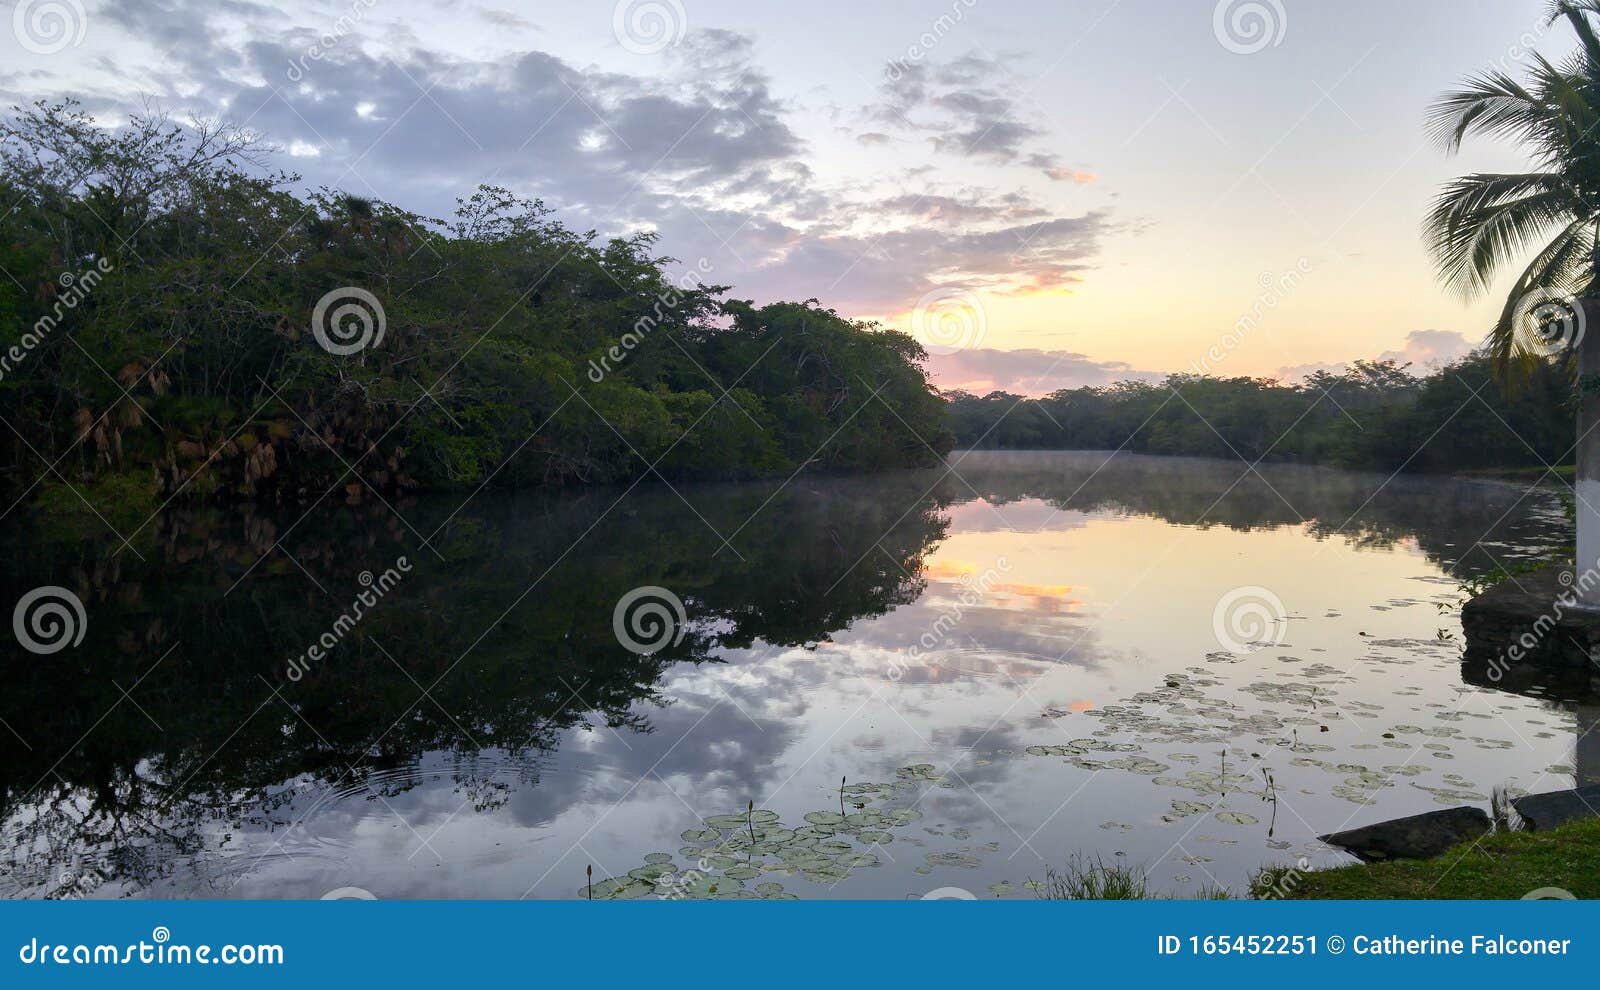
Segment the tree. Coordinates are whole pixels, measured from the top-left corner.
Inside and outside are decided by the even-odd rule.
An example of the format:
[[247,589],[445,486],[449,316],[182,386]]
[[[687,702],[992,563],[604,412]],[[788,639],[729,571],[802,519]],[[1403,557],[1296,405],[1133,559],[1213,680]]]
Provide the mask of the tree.
[[[1559,65],[1533,53],[1526,83],[1498,70],[1467,78],[1459,90],[1445,94],[1431,110],[1431,123],[1449,153],[1457,152],[1468,135],[1517,141],[1531,153],[1535,170],[1513,174],[1470,174],[1448,183],[1428,215],[1424,229],[1444,284],[1468,297],[1486,293],[1500,272],[1532,250],[1534,254],[1514,282],[1488,343],[1502,382],[1513,383],[1533,365],[1576,352],[1580,387],[1577,430],[1578,566],[1600,566],[1600,422],[1600,399],[1587,384],[1600,380],[1600,334],[1585,333],[1591,317],[1600,315],[1600,35],[1594,22],[1600,15],[1600,0],[1555,0],[1550,7],[1550,24],[1565,20],[1579,39],[1580,49]],[[1600,607],[1600,586],[1585,595],[1584,604]]]
[[722,479],[928,466],[949,448],[942,403],[926,381],[923,349],[907,335],[845,318],[813,301],[754,306],[707,282],[709,260],[680,275],[649,233],[603,239],[565,227],[542,202],[482,186],[442,220],[336,190],[300,191],[296,178],[267,171],[268,156],[246,132],[222,123],[177,124],[155,110],[108,129],[68,99],[0,114],[0,271],[0,424],[0,491],[63,524],[146,532],[158,509],[176,500],[307,501],[339,489],[349,502],[374,494],[450,488],[555,486],[663,477]]

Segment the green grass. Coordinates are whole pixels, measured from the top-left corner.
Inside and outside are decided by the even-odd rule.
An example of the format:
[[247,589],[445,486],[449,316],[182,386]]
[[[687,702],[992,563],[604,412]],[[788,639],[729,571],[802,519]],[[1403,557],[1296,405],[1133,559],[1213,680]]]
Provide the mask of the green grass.
[[[1158,900],[1167,898],[1150,890],[1145,874],[1131,867],[1114,863],[1109,864],[1098,858],[1090,859],[1076,855],[1061,872],[1050,868],[1038,896],[1046,900]],[[1196,893],[1196,900],[1224,900],[1230,898],[1226,891],[1210,885],[1203,885]]]
[[1457,899],[1515,900],[1542,888],[1562,888],[1583,899],[1600,899],[1600,818],[1549,831],[1500,833],[1456,848],[1436,859],[1424,861],[1402,861],[1305,872],[1285,895],[1291,898],[1359,900],[1390,899],[1440,900]]

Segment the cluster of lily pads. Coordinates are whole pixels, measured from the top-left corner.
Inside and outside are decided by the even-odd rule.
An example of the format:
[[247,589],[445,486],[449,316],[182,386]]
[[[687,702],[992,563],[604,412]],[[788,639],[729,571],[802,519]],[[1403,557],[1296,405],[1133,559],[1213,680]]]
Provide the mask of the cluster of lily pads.
[[[1383,706],[1353,699],[1339,700],[1340,686],[1357,682],[1355,671],[1281,655],[1269,669],[1274,677],[1246,683],[1220,678],[1216,666],[1196,666],[1164,677],[1162,687],[1133,695],[1122,702],[1086,712],[1046,709],[1045,719],[1096,719],[1100,726],[1086,737],[1026,747],[1030,757],[1056,757],[1088,771],[1114,770],[1149,778],[1154,785],[1189,790],[1195,798],[1175,800],[1161,819],[1169,824],[1202,815],[1224,824],[1246,827],[1262,824],[1258,816],[1225,806],[1232,795],[1276,802],[1280,791],[1269,766],[1313,769],[1339,778],[1330,786],[1300,794],[1327,793],[1354,804],[1371,805],[1382,790],[1407,784],[1428,793],[1442,806],[1490,800],[1463,776],[1447,772],[1436,782],[1424,781],[1462,745],[1490,751],[1512,748],[1507,740],[1473,734],[1453,724],[1484,717],[1442,704],[1418,705],[1417,711],[1432,709],[1433,726],[1398,724],[1385,732],[1378,721],[1388,714]],[[1453,647],[1437,640],[1367,640],[1363,663],[1416,663],[1419,656],[1436,654],[1442,660],[1453,659]],[[1319,740],[1339,723],[1354,723],[1368,738],[1335,748]],[[1348,750],[1405,751],[1405,760],[1369,766],[1350,761]],[[1397,697],[1417,698],[1419,689],[1406,684],[1395,691]],[[1134,826],[1107,821],[1103,829],[1128,832]],[[1268,831],[1267,844],[1276,849],[1291,848]],[[1394,600],[1379,611],[1418,604],[1412,600]],[[1230,688],[1234,700],[1215,696],[1218,687]],[[1345,760],[1327,758],[1340,749]],[[1208,655],[1211,665],[1225,658]],[[1571,771],[1561,764],[1550,772]]]
[[[1152,785],[1189,792],[1160,817],[1166,823],[1203,819],[1260,836],[1272,850],[1290,850],[1291,844],[1275,837],[1279,796],[1289,792],[1276,775],[1287,777],[1302,795],[1330,795],[1354,804],[1370,806],[1385,789],[1410,786],[1449,806],[1490,800],[1470,781],[1441,767],[1460,746],[1502,751],[1513,744],[1461,727],[1484,716],[1429,699],[1417,683],[1395,684],[1391,693],[1431,719],[1431,724],[1385,724],[1391,710],[1380,704],[1340,697],[1341,688],[1362,681],[1359,672],[1280,653],[1269,666],[1223,667],[1241,658],[1223,654],[1162,678],[1160,686],[1094,710],[1045,710],[1045,719],[1094,720],[1096,728],[1026,747],[1027,756],[1059,759],[1088,772],[1117,771],[1149,779]],[[925,786],[956,786],[929,764],[901,768],[891,783],[856,783],[841,788],[839,810],[813,811],[793,828],[767,809],[714,816],[684,833],[678,856],[656,852],[628,874],[604,880],[579,893],[599,899],[650,897],[740,899],[793,899],[781,881],[792,878],[831,888],[861,870],[879,866],[890,842],[919,847],[938,841],[914,869],[924,876],[939,868],[977,869],[999,845],[949,847],[948,840],[969,841],[970,829],[904,828],[920,818],[914,807],[891,807],[901,795]],[[1426,656],[1452,662],[1455,647],[1439,640],[1367,639],[1361,664],[1414,664]],[[1390,761],[1353,762],[1357,750],[1397,753]],[[1191,839],[1195,844],[1238,845],[1225,833]],[[1425,604],[1417,599],[1393,599],[1376,611]],[[1200,866],[1213,860],[1187,848],[1182,862]],[[1011,881],[988,887],[997,897],[1017,893]],[[1134,825],[1106,821],[1104,831],[1132,832]],[[1573,768],[1558,764],[1546,772],[1571,774]],[[1335,779],[1317,787],[1316,772]],[[1239,809],[1247,801],[1256,813]]]
[[764,809],[707,817],[701,827],[684,830],[678,856],[663,852],[647,855],[643,864],[624,875],[600,880],[581,889],[578,896],[609,900],[654,897],[665,899],[794,899],[798,896],[786,890],[780,878],[795,878],[832,887],[858,871],[881,866],[883,848],[895,840],[892,830],[903,829],[924,816],[913,806],[875,808],[871,806],[915,791],[925,784],[943,781],[932,764],[920,764],[897,769],[895,782],[842,784],[839,811],[821,810],[805,813],[802,824],[790,828],[775,811]]

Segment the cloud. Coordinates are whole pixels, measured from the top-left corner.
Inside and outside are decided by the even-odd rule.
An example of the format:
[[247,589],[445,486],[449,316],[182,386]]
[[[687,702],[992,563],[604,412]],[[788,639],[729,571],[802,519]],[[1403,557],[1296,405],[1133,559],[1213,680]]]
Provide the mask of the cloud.
[[1381,353],[1379,360],[1394,361],[1400,364],[1411,364],[1419,368],[1430,370],[1449,364],[1467,356],[1477,346],[1460,332],[1436,330],[1422,330],[1409,333],[1402,349]]
[[1048,212],[1022,195],[1013,193],[990,200],[979,190],[965,198],[947,195],[906,193],[878,201],[876,208],[884,214],[937,223],[965,225],[977,222],[1014,222],[1047,216]]
[[[939,287],[1006,292],[1045,291],[1063,288],[1080,280],[1098,257],[1102,239],[1114,226],[1107,214],[1092,212],[1079,217],[1053,219],[982,230],[913,224],[876,233],[857,233],[838,228],[795,234],[778,243],[767,242],[768,256],[741,279],[739,289],[803,298],[814,295],[847,312],[891,316],[909,311],[919,298]],[[748,232],[751,239],[772,234],[770,227]]]
[[891,61],[886,68],[878,102],[864,109],[865,118],[887,128],[924,134],[935,151],[962,157],[984,159],[1001,164],[1026,164],[1071,176],[1072,170],[1063,169],[1053,154],[1028,150],[1026,146],[1046,133],[1032,122],[1040,116],[1022,107],[1027,92],[1013,85],[1008,68],[1000,59],[970,52],[948,63]]
[[1046,175],[1054,181],[1070,181],[1080,184],[1090,184],[1097,181],[1098,177],[1095,173],[1083,170],[1078,170],[1055,166],[1051,166],[1043,169]]
[[[1128,380],[1158,382],[1166,379],[1166,373],[1139,369],[1122,362],[1097,361],[1077,352],[1036,349],[1005,350],[972,349],[946,356],[931,356],[926,364],[931,380],[944,391],[959,390],[981,395],[997,390],[1036,398],[1061,389],[1105,386]],[[1410,333],[1401,349],[1384,352],[1377,358],[1411,366],[1412,373],[1424,373],[1467,356],[1475,347],[1469,339],[1455,331],[1423,330]],[[1344,363],[1322,363],[1284,367],[1276,373],[1279,381],[1296,382],[1321,370],[1340,375],[1350,366]]]
[[1138,370],[1124,363],[1095,361],[1079,353],[1030,349],[1008,351],[985,349],[973,349],[946,356],[930,357],[927,366],[934,383],[945,391],[960,390],[980,395],[995,391],[1038,397],[1063,389],[1104,386],[1127,380],[1159,381],[1165,378],[1164,374]]
[[[1392,361],[1403,367],[1408,365],[1414,374],[1424,374],[1462,359],[1472,352],[1477,345],[1458,331],[1429,330],[1411,331],[1400,349],[1382,352],[1375,360]],[[1341,374],[1348,370],[1348,363],[1331,362],[1288,366],[1279,369],[1275,376],[1282,382],[1297,382],[1317,372]]]
[[500,8],[480,8],[476,10],[477,15],[498,28],[522,30],[533,29],[537,26],[516,12]]
[[[1065,216],[1023,191],[946,184],[927,166],[821,180],[810,165],[811,150],[791,122],[798,115],[756,63],[751,38],[729,31],[697,27],[648,64],[648,76],[575,63],[546,51],[524,50],[489,56],[448,51],[412,33],[402,13],[379,5],[335,31],[325,12],[293,14],[249,0],[131,0],[103,8],[102,30],[118,33],[111,62],[93,70],[81,63],[49,78],[6,79],[6,94],[19,102],[71,93],[109,120],[137,105],[125,80],[136,80],[161,107],[244,123],[286,152],[281,164],[300,171],[305,187],[325,186],[390,201],[427,216],[449,217],[457,199],[485,181],[545,200],[569,226],[609,236],[655,231],[672,257],[710,260],[717,280],[755,302],[816,297],[850,315],[900,315],[936,286],[952,285],[995,292],[1050,291],[1070,286],[1096,267],[1106,233],[1119,225],[1104,211]],[[998,60],[968,55],[944,66],[909,66],[878,110],[891,122],[890,103],[925,118],[935,148],[1036,167],[1055,160],[1022,146],[1038,134],[1023,118]],[[527,32],[492,7],[463,8],[516,36]],[[897,121],[857,134],[867,146],[897,142]]]
[[108,16],[128,31],[170,49],[156,79],[167,87],[158,99],[211,115],[241,119],[282,147],[298,142],[318,147],[326,169],[306,170],[306,179],[372,192],[411,207],[439,212],[475,182],[489,179],[544,197],[612,224],[635,221],[680,187],[714,188],[794,160],[806,151],[764,75],[752,67],[750,39],[726,31],[695,31],[673,50],[665,73],[650,78],[579,66],[546,52],[528,51],[480,60],[421,47],[371,18],[343,36],[326,25],[287,26],[269,9],[236,0],[215,4],[164,0],[108,7]]

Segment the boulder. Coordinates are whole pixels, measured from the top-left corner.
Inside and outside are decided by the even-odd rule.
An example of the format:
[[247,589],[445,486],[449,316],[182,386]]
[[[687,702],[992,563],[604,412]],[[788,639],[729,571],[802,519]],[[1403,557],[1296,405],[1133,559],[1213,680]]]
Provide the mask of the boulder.
[[1427,859],[1439,856],[1454,846],[1486,834],[1491,828],[1490,818],[1483,810],[1471,807],[1459,807],[1385,822],[1319,837],[1322,842],[1344,849],[1366,862],[1375,862],[1396,859]]
[[1600,785],[1591,785],[1574,789],[1526,796],[1513,800],[1512,805],[1530,830],[1547,830],[1570,822],[1600,817]]
[[1600,611],[1579,606],[1575,585],[1579,583],[1570,567],[1551,566],[1507,579],[1468,601],[1462,608],[1461,619],[1465,636],[1467,664],[1479,673],[1472,679],[1479,684],[1484,678],[1498,686],[1503,679],[1524,666],[1589,671],[1592,657],[1600,657]]

